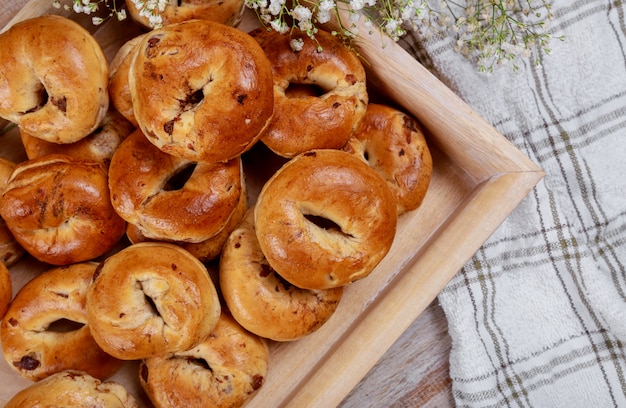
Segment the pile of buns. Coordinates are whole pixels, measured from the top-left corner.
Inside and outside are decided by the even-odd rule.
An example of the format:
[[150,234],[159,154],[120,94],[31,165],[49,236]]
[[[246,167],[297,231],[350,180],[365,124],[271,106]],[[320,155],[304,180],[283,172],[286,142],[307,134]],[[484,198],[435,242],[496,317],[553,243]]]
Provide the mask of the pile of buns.
[[[138,406],[136,399],[120,385],[107,380],[127,361],[140,361],[136,380],[155,407],[205,406],[230,407],[245,405],[263,385],[268,371],[270,341],[293,341],[313,333],[333,316],[349,284],[368,276],[385,257],[394,242],[398,217],[421,206],[430,182],[433,161],[418,121],[393,106],[370,101],[365,70],[359,56],[328,32],[318,31],[315,40],[300,34],[302,48],[294,52],[291,41],[299,37],[260,28],[248,33],[235,28],[242,3],[232,3],[222,22],[196,18],[167,22],[162,28],[147,30],[125,43],[108,63],[98,43],[83,27],[61,16],[42,16],[18,23],[0,36],[0,117],[17,124],[27,159],[19,163],[0,161],[0,252],[0,337],[4,358],[15,371],[34,383],[16,395],[8,406],[36,406],[40,403],[79,407],[81,397],[99,402],[93,406]],[[13,295],[9,269],[24,255],[50,266]],[[43,40],[49,32],[60,33],[60,47]],[[217,276],[211,274],[207,265],[217,265]],[[79,386],[83,394],[69,392]]]

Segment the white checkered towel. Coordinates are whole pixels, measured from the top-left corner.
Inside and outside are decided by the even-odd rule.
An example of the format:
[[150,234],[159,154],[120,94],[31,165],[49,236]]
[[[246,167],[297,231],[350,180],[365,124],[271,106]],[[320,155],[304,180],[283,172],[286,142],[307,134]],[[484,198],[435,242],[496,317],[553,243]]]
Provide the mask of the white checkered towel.
[[440,39],[421,44],[409,36],[402,45],[534,161],[546,171],[546,177],[447,286],[438,298],[448,320],[452,344],[450,372],[457,406],[590,407],[626,407],[626,183],[626,9],[621,0],[555,0],[553,6],[554,19],[549,32],[565,36],[565,40],[551,42],[552,55],[541,57],[541,65],[522,64],[517,74],[506,68],[487,76],[477,73],[475,67],[453,51],[453,39]]

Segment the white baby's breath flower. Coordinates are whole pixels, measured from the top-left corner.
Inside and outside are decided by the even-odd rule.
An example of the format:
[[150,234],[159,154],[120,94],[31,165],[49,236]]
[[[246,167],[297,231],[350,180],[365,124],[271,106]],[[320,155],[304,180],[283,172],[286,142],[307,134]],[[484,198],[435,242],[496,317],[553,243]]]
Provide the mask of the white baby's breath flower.
[[350,0],[349,5],[350,3],[350,9],[353,11],[359,11],[363,9],[365,5],[365,1],[363,0]]
[[333,10],[336,6],[336,4],[334,0],[323,0],[319,3],[319,7],[318,10],[322,12],[329,12]]
[[272,29],[282,34],[288,32],[289,28],[286,22],[277,19],[270,22],[270,27],[271,25]]
[[324,24],[330,21],[331,17],[331,12],[326,10],[319,10],[316,16],[317,22],[320,24]]
[[304,43],[304,42],[302,38],[298,38],[296,39],[292,39],[290,42],[290,46],[293,51],[301,51],[303,47]]
[[270,0],[270,4],[269,5],[268,10],[271,14],[275,16],[279,14],[284,6],[285,2],[284,0]]
[[[350,22],[352,26],[354,26],[358,23],[362,16],[362,14],[357,12],[353,12],[349,13],[349,22]],[[353,29],[355,28],[357,27],[353,27]]]
[[[295,34],[299,31],[314,40],[319,24],[328,23],[333,16],[339,16],[340,9],[348,12],[335,20],[339,26],[333,33],[351,48],[352,40],[359,36],[359,27],[364,27],[367,32],[373,32],[373,25],[377,25],[384,34],[396,41],[405,35],[408,28],[420,39],[425,41],[434,35],[454,37],[454,50],[474,62],[480,71],[491,72],[494,66],[512,64],[516,70],[517,58],[531,58],[535,51],[549,54],[549,42],[552,37],[547,31],[553,16],[551,9],[551,0],[476,0],[461,2],[444,0],[325,0],[244,0],[245,7],[254,11],[262,25],[277,32]],[[126,10],[117,5],[124,5],[124,0],[50,0],[54,7],[89,15],[106,6],[110,15],[92,17],[93,25],[99,25],[114,14],[119,21],[126,19]],[[171,0],[131,0],[141,16],[147,19],[151,28],[160,28],[163,23],[162,14]],[[302,48],[302,38],[294,37],[290,44],[295,51]],[[364,23],[359,22],[364,17]]]
[[300,5],[298,5],[293,9],[291,14],[293,18],[297,20],[302,22],[306,22],[310,20],[312,16],[312,13],[310,9],[304,6]]

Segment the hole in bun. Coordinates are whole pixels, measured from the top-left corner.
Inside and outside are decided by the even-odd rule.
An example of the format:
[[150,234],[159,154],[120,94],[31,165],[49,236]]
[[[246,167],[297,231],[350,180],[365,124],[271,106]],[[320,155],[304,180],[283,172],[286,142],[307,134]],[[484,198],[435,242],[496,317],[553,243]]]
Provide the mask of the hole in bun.
[[35,103],[33,107],[23,112],[25,114],[32,113],[37,111],[47,104],[49,97],[49,96],[46,90],[43,86],[40,86],[40,88],[36,90],[32,93],[36,95],[36,99]]
[[150,293],[152,292],[151,285],[149,281],[145,282],[138,281],[136,284],[138,289],[143,292],[144,298],[144,304],[146,307],[147,312],[151,315],[156,316],[160,316],[160,313],[156,304],[153,298]]
[[193,173],[196,167],[197,163],[191,162],[185,166],[180,169],[169,178],[165,183],[163,190],[166,191],[173,191],[182,189]]
[[202,358],[191,357],[187,358],[188,363],[198,366],[209,371],[213,372],[213,371],[208,362],[204,359]]
[[69,332],[76,331],[84,327],[84,323],[77,322],[69,319],[62,318],[53,322],[48,326],[47,331],[57,333],[65,333]]
[[144,293],[144,297],[145,303],[148,307],[149,308],[152,315],[159,316],[160,314],[156,305],[156,304],[152,298]]
[[296,287],[286,280],[279,274],[268,264],[264,262],[260,264],[261,268],[259,275],[262,278],[275,279],[278,283],[274,289],[276,293],[281,292],[281,287],[282,285],[282,290],[288,292]]
[[285,91],[285,95],[289,98],[303,98],[312,96],[313,97],[318,97],[323,95],[327,92],[323,88],[317,85],[311,84],[289,83],[289,84]]
[[337,231],[342,232],[341,227],[333,221],[329,219],[324,217],[311,214],[303,214],[306,219],[318,227],[328,231]]
[[363,157],[365,161],[369,162],[369,153],[366,149],[363,153]]
[[204,93],[202,89],[198,89],[187,96],[187,100],[181,101],[181,110],[184,111],[194,110],[204,99]]

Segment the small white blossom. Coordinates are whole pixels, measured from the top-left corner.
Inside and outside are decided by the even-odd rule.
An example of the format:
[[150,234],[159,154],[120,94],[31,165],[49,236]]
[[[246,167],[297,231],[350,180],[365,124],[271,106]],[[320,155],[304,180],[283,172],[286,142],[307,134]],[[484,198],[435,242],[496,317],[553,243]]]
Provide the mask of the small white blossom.
[[358,11],[363,9],[365,5],[365,1],[363,0],[350,0],[350,7],[352,11]]
[[329,11],[325,11],[319,10],[316,16],[318,24],[324,24],[330,21],[331,17],[331,12]]
[[293,51],[301,51],[303,47],[304,43],[304,42],[302,38],[298,38],[296,39],[292,39],[290,42],[290,46]]
[[336,6],[336,4],[334,0],[322,0],[319,4],[319,11],[328,12],[332,11]]
[[275,20],[271,21],[270,25],[272,29],[282,34],[288,32],[289,28],[287,24],[283,21],[276,19],[278,20]]
[[[550,0],[476,0],[464,2],[440,0],[308,0],[304,3],[299,0],[244,0],[245,7],[255,11],[261,24],[280,33],[301,33],[313,39],[318,30],[318,24],[325,24],[341,9],[347,11],[347,19],[337,19],[339,26],[333,33],[350,46],[352,40],[359,35],[359,27],[364,27],[367,32],[373,33],[373,25],[377,25],[385,35],[397,42],[410,28],[421,40],[426,40],[434,34],[453,36],[455,50],[474,62],[482,72],[491,72],[495,66],[513,65],[516,70],[515,60],[519,58],[530,58],[535,51],[550,54],[549,42],[552,37],[547,31],[553,17]],[[53,7],[88,15],[97,11],[101,5],[109,9],[109,16],[92,16],[92,23],[97,26],[113,15],[119,20],[126,20],[126,9],[116,7],[124,0],[50,0]],[[152,28],[161,27],[163,23],[162,14],[171,0],[125,0],[133,3],[141,16],[147,19]],[[301,50],[303,45],[302,37],[290,41],[291,48],[295,51]],[[539,59],[535,54],[534,61],[538,63]],[[358,24],[363,16],[366,21]]]
[[286,1],[282,0],[270,0],[270,3],[268,9],[270,13],[271,14],[275,16],[279,14],[283,7]]
[[360,13],[353,12],[349,13],[349,21],[351,24],[352,25],[356,25],[362,16],[361,13]]
[[291,14],[293,18],[302,22],[306,22],[310,20],[312,16],[312,13],[310,9],[301,5],[298,5],[293,9]]

